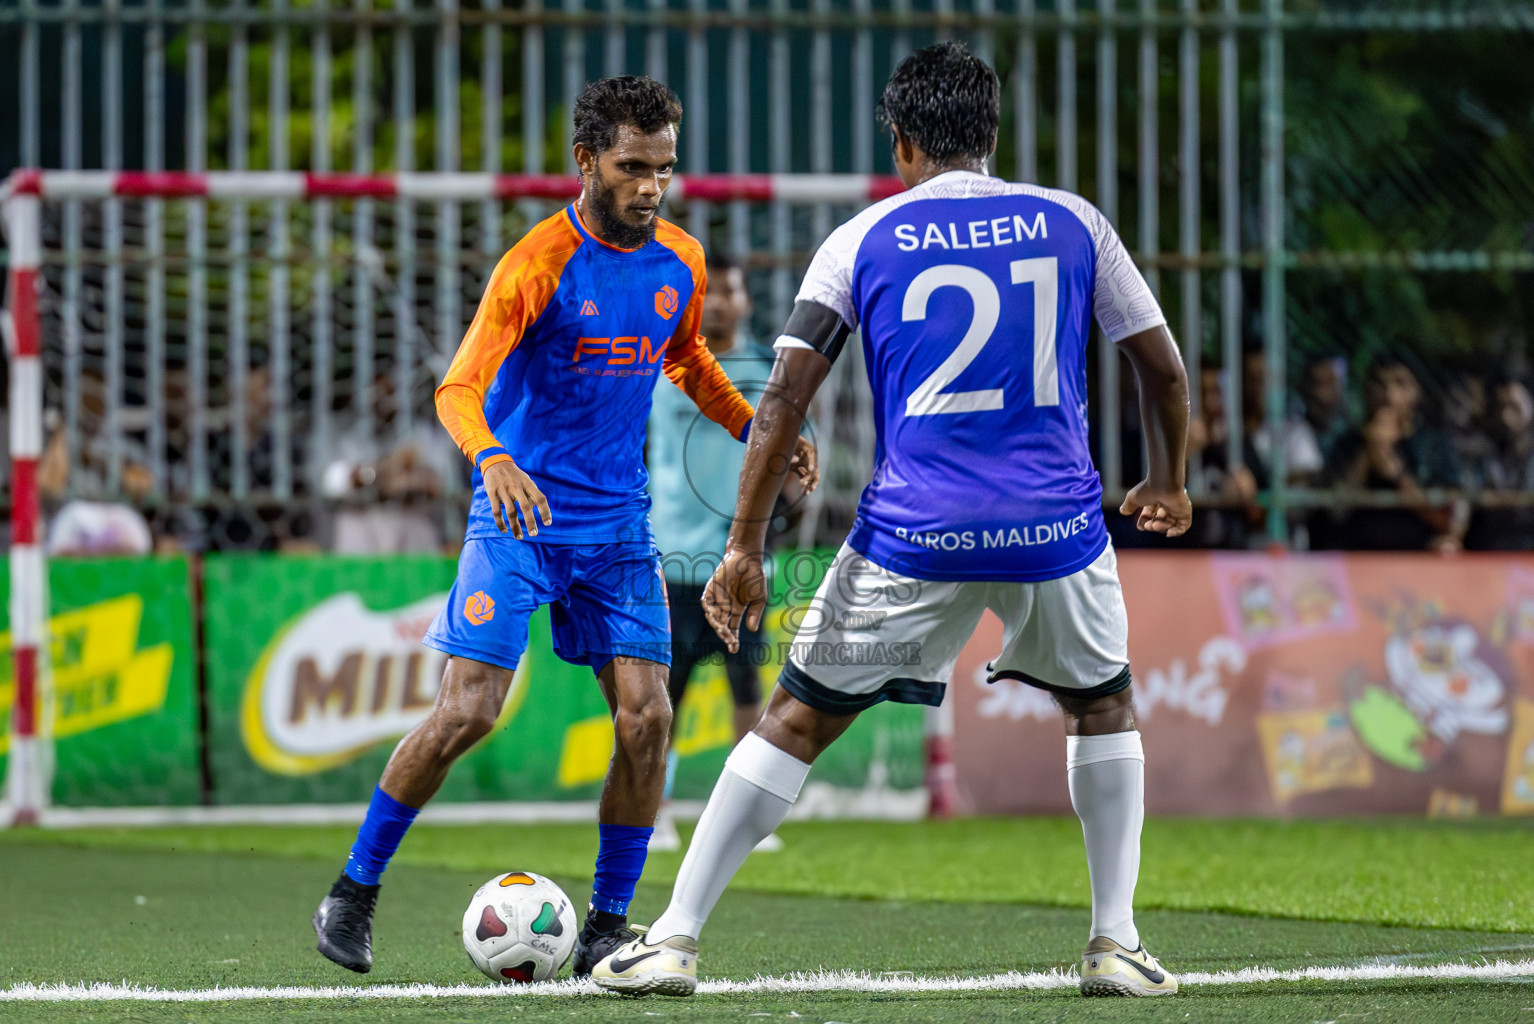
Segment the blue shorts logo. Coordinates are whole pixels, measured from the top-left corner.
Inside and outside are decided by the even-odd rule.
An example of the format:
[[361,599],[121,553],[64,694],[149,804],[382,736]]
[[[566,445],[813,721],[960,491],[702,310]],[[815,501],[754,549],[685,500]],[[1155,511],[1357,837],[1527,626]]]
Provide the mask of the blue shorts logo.
[[467,598],[464,609],[464,614],[470,623],[477,626],[492,619],[494,615],[495,605],[493,599],[482,591],[478,591]]

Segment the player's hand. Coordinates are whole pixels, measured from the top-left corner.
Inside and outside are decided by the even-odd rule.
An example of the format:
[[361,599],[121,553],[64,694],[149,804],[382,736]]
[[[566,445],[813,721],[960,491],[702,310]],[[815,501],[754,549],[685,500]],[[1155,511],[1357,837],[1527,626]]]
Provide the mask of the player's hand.
[[[486,467],[483,472],[485,490],[497,528],[503,534],[507,532],[509,522],[512,535],[519,540],[524,538],[523,524],[529,537],[537,535],[539,518],[545,527],[553,522],[546,497],[531,479],[512,461],[501,461]],[[522,519],[518,519],[518,506],[520,506]]]
[[1129,491],[1120,509],[1121,514],[1137,516],[1136,526],[1139,531],[1158,533],[1170,538],[1180,536],[1190,528],[1192,519],[1192,505],[1186,490],[1180,487],[1154,486],[1147,480],[1138,484]]
[[766,602],[766,584],[763,569],[764,552],[730,548],[706,585],[702,600],[703,609],[710,624],[732,654],[739,651],[739,639],[736,631],[743,619],[747,629],[759,629]]
[[790,470],[796,474],[803,485],[805,494],[813,492],[818,485],[820,478],[817,449],[812,441],[800,435],[796,440],[795,453],[790,462]]

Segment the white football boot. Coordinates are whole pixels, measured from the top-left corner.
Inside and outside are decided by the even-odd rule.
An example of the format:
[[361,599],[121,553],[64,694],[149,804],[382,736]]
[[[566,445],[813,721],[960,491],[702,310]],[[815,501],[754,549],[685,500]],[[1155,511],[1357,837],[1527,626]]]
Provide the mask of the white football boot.
[[591,978],[602,988],[623,994],[634,995],[657,994],[675,996],[690,996],[696,990],[698,949],[696,940],[677,934],[654,944],[646,943],[644,935],[618,949],[593,967]]
[[1084,996],[1155,996],[1175,994],[1178,990],[1176,978],[1142,947],[1134,950],[1127,950],[1111,939],[1100,936],[1091,940],[1082,957],[1080,991]]

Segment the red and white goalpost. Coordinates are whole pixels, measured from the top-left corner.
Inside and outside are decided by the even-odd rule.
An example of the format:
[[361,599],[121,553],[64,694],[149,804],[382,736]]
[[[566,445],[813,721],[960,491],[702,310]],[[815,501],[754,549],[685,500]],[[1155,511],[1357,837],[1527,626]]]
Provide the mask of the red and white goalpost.
[[10,366],[10,451],[12,486],[9,607],[14,686],[10,754],[4,799],[16,824],[35,824],[48,799],[47,753],[38,740],[38,719],[45,706],[39,699],[47,619],[47,591],[36,468],[43,448],[43,378],[41,362],[41,326],[38,305],[38,275],[42,264],[41,197],[23,192],[5,197],[4,214],[8,253],[7,308],[1,318]]
[[[37,823],[49,805],[51,749],[48,739],[48,595],[36,470],[44,445],[43,323],[39,299],[43,286],[45,201],[155,200],[217,200],[236,204],[330,200],[411,200],[429,203],[484,204],[528,199],[565,201],[579,195],[579,180],[574,176],[467,173],[362,174],[286,172],[211,172],[207,173],[19,170],[0,186],[8,265],[7,304],[0,318],[10,362],[10,452],[12,467],[10,615],[15,688],[8,767],[0,812],[0,825]],[[864,205],[901,192],[905,186],[895,177],[871,175],[764,174],[760,175],[678,175],[668,197],[680,201]],[[942,708],[927,716],[927,786],[930,812],[941,817],[953,812],[954,799],[951,754],[952,715]]]

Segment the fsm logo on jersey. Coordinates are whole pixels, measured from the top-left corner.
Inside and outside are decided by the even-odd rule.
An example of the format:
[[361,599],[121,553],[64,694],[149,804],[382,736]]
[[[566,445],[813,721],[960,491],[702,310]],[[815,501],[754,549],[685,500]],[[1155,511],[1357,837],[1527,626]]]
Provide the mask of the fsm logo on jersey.
[[[666,339],[654,344],[648,336],[620,336],[616,337],[579,337],[571,359],[576,372],[596,376],[652,376],[655,372],[654,366],[664,357]],[[601,359],[584,357],[606,357]]]

